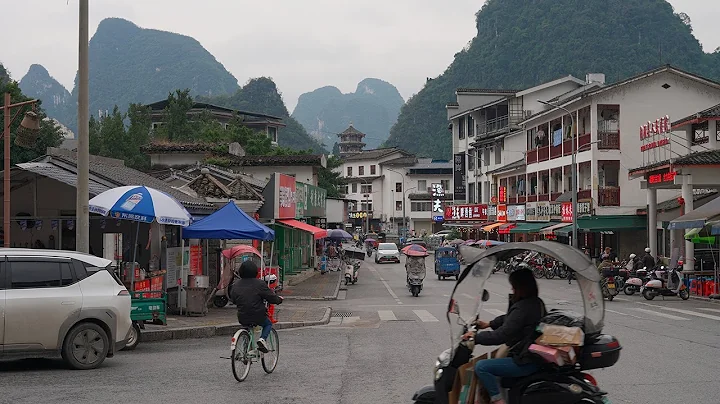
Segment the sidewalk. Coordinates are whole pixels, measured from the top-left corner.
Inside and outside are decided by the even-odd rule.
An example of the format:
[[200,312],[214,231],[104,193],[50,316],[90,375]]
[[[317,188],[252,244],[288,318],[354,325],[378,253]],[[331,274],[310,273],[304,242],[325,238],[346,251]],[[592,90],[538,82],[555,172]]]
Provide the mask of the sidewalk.
[[[175,339],[202,338],[233,334],[238,328],[236,306],[230,305],[223,308],[209,308],[207,315],[203,317],[191,317],[176,315],[168,315],[166,326],[147,324],[142,332],[141,342],[161,341]],[[322,325],[329,323],[331,307],[300,307],[286,304],[275,307],[277,322],[272,326],[276,329],[283,329]]]
[[328,272],[323,275],[319,271],[315,271],[313,276],[296,285],[290,286],[286,286],[280,294],[287,300],[336,300],[337,298],[342,278],[340,271]]

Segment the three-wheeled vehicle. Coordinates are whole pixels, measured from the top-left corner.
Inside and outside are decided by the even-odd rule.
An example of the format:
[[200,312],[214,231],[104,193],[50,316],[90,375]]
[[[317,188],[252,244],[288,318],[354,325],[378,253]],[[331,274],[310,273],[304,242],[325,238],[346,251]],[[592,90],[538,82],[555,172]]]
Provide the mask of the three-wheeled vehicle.
[[460,272],[460,262],[457,249],[453,247],[441,247],[436,249],[434,253],[435,257],[434,266],[435,273],[439,280],[446,279],[444,278],[454,276],[456,280],[459,278]]
[[[469,386],[462,381],[469,381],[462,370],[471,369],[477,360],[506,357],[509,348],[504,345],[485,356],[472,357],[475,346],[473,339],[464,339],[463,335],[469,331],[477,332],[477,321],[481,320],[483,303],[489,299],[490,295],[484,286],[498,261],[505,260],[529,250],[538,252],[562,261],[575,272],[583,301],[584,316],[575,316],[572,312],[552,311],[540,321],[548,324],[571,325],[583,330],[584,340],[581,346],[577,347],[576,363],[559,366],[548,362],[532,375],[525,377],[499,379],[500,392],[507,404],[573,403],[601,404],[608,403],[606,393],[599,388],[595,379],[585,371],[613,366],[618,361],[621,347],[616,338],[602,333],[605,309],[599,282],[600,275],[595,267],[581,251],[565,245],[549,241],[509,243],[485,250],[462,246],[460,250],[471,263],[463,270],[450,298],[447,318],[451,336],[451,347],[440,354],[435,364],[434,383],[418,390],[413,397],[414,404],[439,404],[458,403],[458,397]],[[553,324],[553,318],[560,321]]]
[[153,291],[149,292],[133,292],[131,299],[131,316],[132,324],[126,345],[123,349],[129,351],[135,349],[141,340],[141,329],[145,329],[145,323],[148,322],[159,325],[166,325],[166,308],[167,300],[166,293],[161,291]]

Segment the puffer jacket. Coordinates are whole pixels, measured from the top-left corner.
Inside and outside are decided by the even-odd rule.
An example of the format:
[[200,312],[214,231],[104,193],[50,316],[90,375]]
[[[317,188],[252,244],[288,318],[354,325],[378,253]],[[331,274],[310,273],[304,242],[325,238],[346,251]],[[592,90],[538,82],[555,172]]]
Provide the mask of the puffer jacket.
[[237,306],[238,318],[239,322],[244,325],[257,325],[262,323],[268,316],[265,301],[271,304],[282,304],[282,298],[274,293],[263,280],[256,278],[257,274],[257,270],[246,270],[240,274],[240,278],[235,278],[230,287],[230,296],[233,303]]

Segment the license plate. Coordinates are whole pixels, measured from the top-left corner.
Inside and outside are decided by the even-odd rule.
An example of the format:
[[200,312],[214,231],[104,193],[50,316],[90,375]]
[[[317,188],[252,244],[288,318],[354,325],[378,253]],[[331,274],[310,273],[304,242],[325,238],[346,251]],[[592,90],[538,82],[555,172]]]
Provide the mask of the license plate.
[[608,289],[615,289],[615,284],[611,283],[610,283],[607,285]]

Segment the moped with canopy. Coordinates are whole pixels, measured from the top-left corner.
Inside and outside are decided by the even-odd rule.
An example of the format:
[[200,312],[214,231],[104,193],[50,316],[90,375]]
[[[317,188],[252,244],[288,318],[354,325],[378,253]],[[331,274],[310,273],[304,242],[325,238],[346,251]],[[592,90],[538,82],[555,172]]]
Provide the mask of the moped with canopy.
[[506,345],[484,356],[473,358],[474,340],[463,340],[462,336],[469,331],[477,331],[476,322],[481,319],[482,307],[490,295],[484,287],[495,266],[500,261],[528,251],[538,252],[563,262],[575,272],[583,301],[584,315],[554,310],[547,314],[541,323],[548,323],[550,318],[561,319],[559,323],[569,324],[582,329],[584,338],[577,348],[577,361],[571,365],[561,366],[549,363],[531,376],[519,378],[500,378],[499,384],[506,403],[512,404],[559,403],[609,403],[605,392],[599,389],[594,378],[584,371],[613,366],[618,360],[621,348],[619,342],[614,337],[602,334],[605,310],[600,283],[600,274],[590,260],[581,251],[565,245],[549,241],[506,243],[487,250],[480,250],[468,247],[459,247],[470,263],[464,268],[450,298],[447,313],[451,346],[439,356],[435,364],[433,385],[421,388],[412,396],[415,404],[456,404],[476,401],[459,400],[460,394],[467,385],[463,380],[463,375],[472,374],[472,362],[483,359],[505,357],[509,349]]

